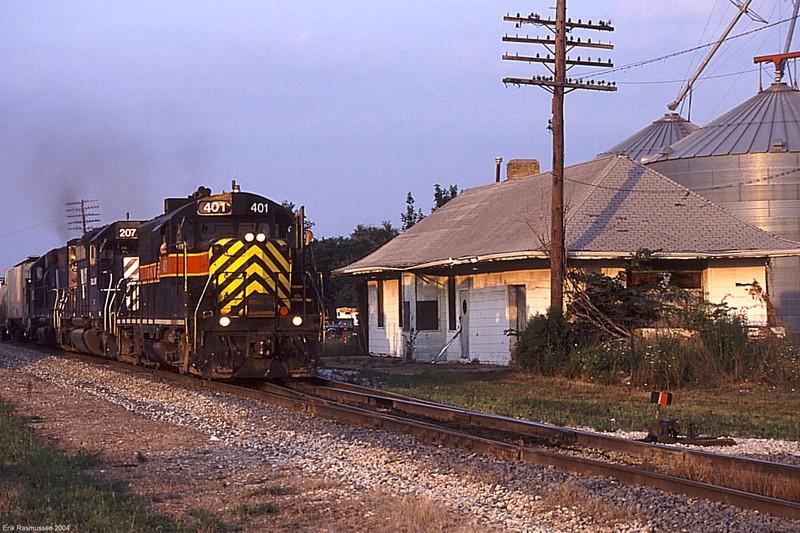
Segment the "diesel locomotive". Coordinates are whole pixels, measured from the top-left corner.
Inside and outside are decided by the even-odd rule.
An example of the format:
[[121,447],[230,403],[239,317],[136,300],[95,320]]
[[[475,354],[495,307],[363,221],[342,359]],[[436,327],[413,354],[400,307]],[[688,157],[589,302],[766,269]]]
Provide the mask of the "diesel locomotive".
[[308,239],[302,206],[297,212],[260,195],[243,192],[234,181],[231,191],[213,195],[205,186],[186,198],[166,198],[163,214],[147,221],[119,221],[89,232],[41,256],[31,257],[5,272],[5,284],[0,294],[6,337],[26,339],[137,364],[159,366],[212,379],[258,379],[314,376],[323,327],[320,278],[307,268]]

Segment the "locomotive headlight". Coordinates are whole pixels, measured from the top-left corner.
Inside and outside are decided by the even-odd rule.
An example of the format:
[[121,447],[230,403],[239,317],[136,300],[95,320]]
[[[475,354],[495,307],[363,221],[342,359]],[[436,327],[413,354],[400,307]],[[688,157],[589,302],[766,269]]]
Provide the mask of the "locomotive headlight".
[[253,232],[249,232],[244,235],[244,240],[249,243],[253,242],[256,237]]
[[262,233],[258,233],[255,238],[260,243],[261,243],[265,242],[266,238],[266,234]]
[[302,325],[303,323],[303,318],[300,316],[295,316],[293,317],[292,318],[292,323],[293,325],[298,327]]
[[222,327],[228,327],[231,323],[231,318],[228,316],[221,316],[218,321],[219,325]]

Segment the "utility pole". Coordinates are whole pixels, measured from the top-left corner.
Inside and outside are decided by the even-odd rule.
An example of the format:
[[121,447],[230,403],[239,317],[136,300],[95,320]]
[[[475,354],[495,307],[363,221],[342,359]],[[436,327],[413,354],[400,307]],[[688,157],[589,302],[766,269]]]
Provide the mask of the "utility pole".
[[67,209],[68,227],[69,230],[78,231],[85,233],[91,229],[96,229],[90,224],[100,221],[98,212],[94,211],[99,208],[98,200],[86,200],[82,199],[79,201],[66,203]]
[[612,67],[612,61],[602,62],[599,58],[593,62],[590,56],[587,60],[567,58],[567,51],[578,47],[610,50],[614,47],[609,43],[575,40],[566,36],[575,29],[614,31],[610,21],[600,21],[596,24],[585,23],[580,19],[574,22],[566,17],[566,0],[556,0],[556,19],[544,19],[534,12],[527,16],[506,14],[503,21],[514,22],[517,28],[530,24],[544,27],[554,34],[552,39],[549,34],[543,39],[537,38],[504,35],[503,41],[508,42],[544,45],[548,52],[545,57],[504,54],[502,58],[506,60],[543,64],[551,73],[550,77],[537,76],[529,78],[503,78],[504,84],[539,86],[553,93],[550,127],[553,133],[550,265],[551,310],[563,316],[563,290],[566,271],[563,186],[564,160],[564,96],[566,92],[577,89],[616,91],[616,84],[608,84],[604,81],[596,82],[592,80],[570,79],[566,77],[567,70],[575,66]]

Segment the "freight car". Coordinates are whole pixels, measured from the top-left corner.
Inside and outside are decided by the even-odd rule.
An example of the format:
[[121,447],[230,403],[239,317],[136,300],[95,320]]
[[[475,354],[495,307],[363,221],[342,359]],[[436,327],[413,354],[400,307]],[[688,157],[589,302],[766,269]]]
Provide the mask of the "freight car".
[[306,268],[307,235],[302,206],[297,213],[263,196],[241,191],[234,181],[231,192],[213,195],[205,186],[186,198],[166,198],[163,214],[147,221],[119,221],[92,231],[38,257],[32,257],[5,272],[4,298],[8,335],[133,363],[164,367],[212,379],[257,379],[314,376],[322,330],[322,314],[319,278]]

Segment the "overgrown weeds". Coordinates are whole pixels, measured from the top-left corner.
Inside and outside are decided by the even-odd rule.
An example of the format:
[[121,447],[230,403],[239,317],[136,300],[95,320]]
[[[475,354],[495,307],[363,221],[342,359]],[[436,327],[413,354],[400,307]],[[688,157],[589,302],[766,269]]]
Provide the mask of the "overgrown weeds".
[[[610,384],[615,383],[643,387],[648,386],[669,389],[691,386],[722,386],[732,384],[758,383],[787,390],[800,388],[800,342],[793,336],[779,336],[772,334],[749,338],[747,329],[738,317],[726,317],[707,322],[698,330],[655,329],[637,332],[626,341],[608,341],[595,345],[585,345],[572,341],[574,337],[568,324],[560,327],[565,339],[570,339],[570,344],[554,341],[547,335],[554,331],[552,324],[559,323],[551,317],[540,315],[530,319],[512,354],[512,361],[515,367],[523,372],[580,379]],[[529,338],[534,342],[522,341]]]
[[[547,376],[562,376],[606,383],[620,383],[669,389],[697,385],[717,385],[759,383],[788,390],[800,388],[800,339],[764,327],[753,336],[743,315],[725,305],[705,301],[693,292],[670,285],[668,280],[646,270],[649,253],[640,251],[630,269],[612,278],[599,273],[573,272],[569,274],[569,303],[566,315],[550,312],[531,317],[522,331],[510,333],[519,338],[512,352],[512,365],[524,372]],[[757,295],[769,307],[768,296],[754,283]],[[637,272],[651,275],[632,277]]]

